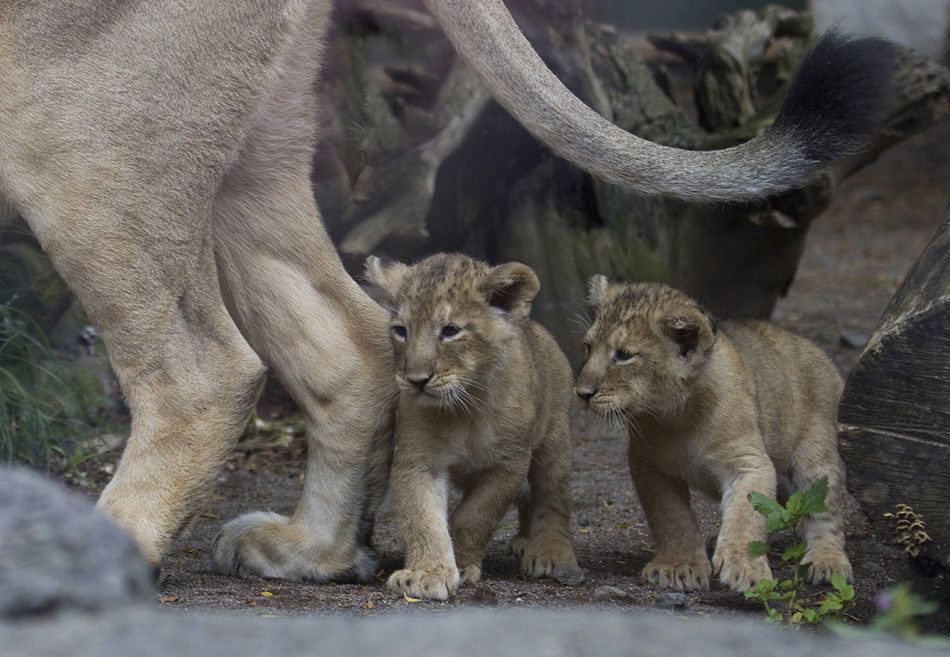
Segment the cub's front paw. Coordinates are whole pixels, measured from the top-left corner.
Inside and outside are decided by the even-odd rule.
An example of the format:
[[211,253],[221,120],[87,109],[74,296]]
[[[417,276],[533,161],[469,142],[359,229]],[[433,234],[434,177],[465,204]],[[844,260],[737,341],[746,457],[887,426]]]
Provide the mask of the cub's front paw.
[[659,557],[648,563],[642,572],[644,579],[661,587],[681,591],[708,590],[710,581],[711,569],[708,558],[704,554],[695,556],[684,563],[674,563],[670,560]]
[[773,578],[765,556],[750,559],[747,552],[743,550],[720,547],[713,556],[713,570],[718,573],[719,581],[736,592],[741,593],[753,587],[758,580]]
[[836,549],[828,549],[824,550],[818,549],[807,553],[803,559],[803,563],[810,563],[807,579],[811,584],[818,584],[824,582],[830,582],[832,574],[839,573],[848,581],[852,581],[852,566],[843,551]]
[[440,600],[447,600],[450,595],[454,595],[458,587],[460,578],[458,570],[453,567],[452,569],[427,570],[414,570],[406,569],[397,571],[390,576],[387,583],[388,588],[393,592],[415,598],[426,598]]
[[527,538],[519,536],[515,536],[508,545],[508,553],[518,558],[523,558],[527,550],[530,541]]
[[[537,542],[527,547],[522,555],[521,566],[522,574],[537,578],[545,576],[557,578],[563,577],[577,583],[583,580],[583,571],[578,568],[574,552],[570,545],[545,544]],[[579,574],[580,581],[576,581]]]
[[480,564],[472,564],[461,567],[459,577],[461,585],[472,585],[477,584],[481,576],[481,569]]

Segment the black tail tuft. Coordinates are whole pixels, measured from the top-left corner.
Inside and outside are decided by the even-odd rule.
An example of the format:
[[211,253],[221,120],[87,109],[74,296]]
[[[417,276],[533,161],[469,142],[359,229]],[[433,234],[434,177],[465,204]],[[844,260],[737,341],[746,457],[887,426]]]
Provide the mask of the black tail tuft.
[[892,105],[895,89],[894,79],[897,67],[895,48],[891,42],[878,38],[848,38],[831,29],[822,37],[803,62],[791,85],[782,108],[773,125],[774,129],[793,135],[802,143],[808,158],[821,166],[858,152],[865,147],[869,138],[883,123]]

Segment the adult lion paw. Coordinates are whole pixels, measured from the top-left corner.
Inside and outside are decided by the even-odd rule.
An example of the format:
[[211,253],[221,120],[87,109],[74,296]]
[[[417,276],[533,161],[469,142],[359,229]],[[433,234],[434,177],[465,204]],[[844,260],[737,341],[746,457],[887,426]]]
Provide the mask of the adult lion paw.
[[644,579],[661,587],[681,591],[708,590],[710,583],[711,569],[708,558],[703,555],[698,555],[684,563],[672,563],[662,558],[658,558],[648,563],[641,573]]
[[322,536],[290,523],[287,517],[267,512],[256,512],[244,515],[226,524],[213,542],[211,553],[213,569],[220,574],[233,574],[243,577],[254,575],[299,581],[326,582],[369,582],[378,568],[374,552],[367,546],[348,546],[335,541],[334,537]]
[[406,569],[397,571],[391,575],[387,582],[388,588],[393,592],[415,598],[424,598],[440,600],[447,600],[450,595],[454,595],[458,587],[460,579],[458,569],[435,570],[431,571]]
[[852,581],[852,566],[843,551],[836,549],[823,550],[819,549],[814,551],[809,551],[803,558],[803,563],[809,563],[807,581],[813,584],[831,581],[831,576],[835,573],[841,574],[848,582]]
[[737,593],[741,593],[752,588],[758,580],[773,578],[765,556],[750,559],[747,552],[743,550],[725,548],[721,546],[713,556],[713,570],[718,573],[719,581]]

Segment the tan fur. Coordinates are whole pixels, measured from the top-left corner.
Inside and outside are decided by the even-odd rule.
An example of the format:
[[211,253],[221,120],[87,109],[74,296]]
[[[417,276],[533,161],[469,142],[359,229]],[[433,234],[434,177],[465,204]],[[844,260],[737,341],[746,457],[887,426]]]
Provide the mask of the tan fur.
[[177,532],[203,507],[223,463],[243,427],[261,384],[266,360],[309,414],[310,458],[305,496],[293,517],[247,516],[226,527],[213,553],[217,569],[294,578],[371,577],[374,570],[369,543],[373,510],[386,485],[390,434],[391,385],[378,375],[391,367],[385,315],[347,275],[325,233],[310,190],[309,172],[317,117],[312,91],[328,17],[327,4],[291,1],[219,3],[55,0],[7,5],[0,14],[0,189],[27,221],[100,330],[133,415],[131,439],[114,478],[98,503],[136,538],[146,557],[157,562]]
[[[84,306],[103,338],[133,414],[131,439],[115,476],[100,498],[100,506],[133,534],[147,557],[156,563],[181,528],[203,508],[222,464],[241,431],[261,385],[265,363],[275,371],[308,415],[309,461],[304,495],[292,517],[251,513],[225,526],[212,549],[217,571],[301,579],[369,578],[374,571],[370,545],[374,509],[386,484],[393,407],[385,314],[347,276],[324,230],[310,190],[309,174],[317,124],[314,86],[331,5],[327,0],[49,0],[4,3],[0,20],[0,195],[21,213]],[[462,55],[490,59],[489,68],[544,75],[539,59],[526,58],[516,45],[521,38],[500,2],[490,3],[493,20],[483,24],[457,20],[460,12],[480,11],[481,0],[428,0],[456,43],[473,38],[479,45]],[[527,121],[540,121],[559,100],[531,93],[505,101]],[[691,167],[682,181],[663,188],[689,196],[705,188]],[[763,172],[761,158],[733,155],[726,156],[739,167]],[[667,166],[695,156],[662,151]],[[778,141],[764,152],[785,159]],[[493,93],[506,97],[505,86],[489,80]],[[629,153],[636,169],[646,163]]]
[[[550,334],[527,317],[539,284],[533,270],[517,262],[493,268],[464,256],[439,254],[410,267],[400,264],[385,266],[376,258],[369,258],[366,278],[382,292],[390,309],[398,384],[401,392],[396,415],[396,444],[391,478],[397,521],[405,543],[407,565],[388,579],[389,589],[412,596],[445,599],[460,585],[479,581],[484,550],[507,509],[517,498],[521,528],[509,547],[521,560],[522,573],[533,576],[575,574],[578,570],[570,539],[569,517],[571,454],[568,413],[572,395],[570,366]],[[460,487],[463,497],[448,517],[448,499],[450,483]]]
[[[750,559],[745,548],[750,541],[766,541],[765,520],[750,505],[746,496],[754,491],[773,497],[804,489],[825,475],[829,480],[828,512],[805,519],[804,537],[808,544],[809,578],[815,582],[829,579],[834,571],[851,578],[851,566],[845,554],[840,499],[844,487],[842,465],[837,452],[837,407],[843,383],[829,359],[812,343],[768,324],[754,321],[716,323],[693,299],[662,284],[614,284],[600,275],[591,281],[591,299],[598,313],[585,339],[586,360],[576,384],[576,392],[594,411],[628,429],[630,472],[655,540],[655,556],[642,573],[648,581],[677,590],[708,589],[711,574],[717,571],[721,582],[740,592],[772,574],[764,557]],[[711,568],[703,540],[690,508],[690,487],[721,501],[722,520]]]

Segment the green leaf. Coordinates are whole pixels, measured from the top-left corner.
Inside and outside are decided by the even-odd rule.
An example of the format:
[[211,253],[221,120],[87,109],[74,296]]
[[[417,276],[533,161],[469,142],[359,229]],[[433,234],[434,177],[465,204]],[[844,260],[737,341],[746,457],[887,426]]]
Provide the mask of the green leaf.
[[820,612],[813,609],[803,609],[802,614],[805,620],[810,623],[817,622]]
[[839,600],[830,599],[819,607],[819,613],[823,615],[827,614],[834,611],[838,611],[842,609],[843,605]]
[[777,501],[759,492],[752,492],[748,494],[748,500],[755,510],[767,518],[772,515],[781,514],[783,508]]
[[773,591],[776,583],[775,580],[765,579],[761,579],[756,582],[754,589],[756,595],[760,596],[764,596]]
[[752,541],[747,544],[747,552],[750,558],[754,559],[764,555],[767,555],[770,551],[769,545],[766,543],[758,541]]
[[786,503],[784,516],[787,522],[791,525],[796,524],[803,514],[802,507],[803,494],[799,491],[795,491],[788,499]]
[[766,528],[767,534],[771,535],[781,531],[789,529],[789,527],[787,523],[781,515],[774,515],[766,518]]
[[826,498],[829,488],[827,477],[823,477],[813,483],[809,490],[804,493],[802,497],[802,514],[813,514],[827,512],[828,508],[825,503]]
[[807,551],[807,543],[801,542],[803,543],[793,543],[787,546],[781,557],[783,560],[797,562],[804,556]]
[[855,595],[855,591],[853,586],[848,584],[839,590],[839,598],[844,602],[850,602],[854,600]]

